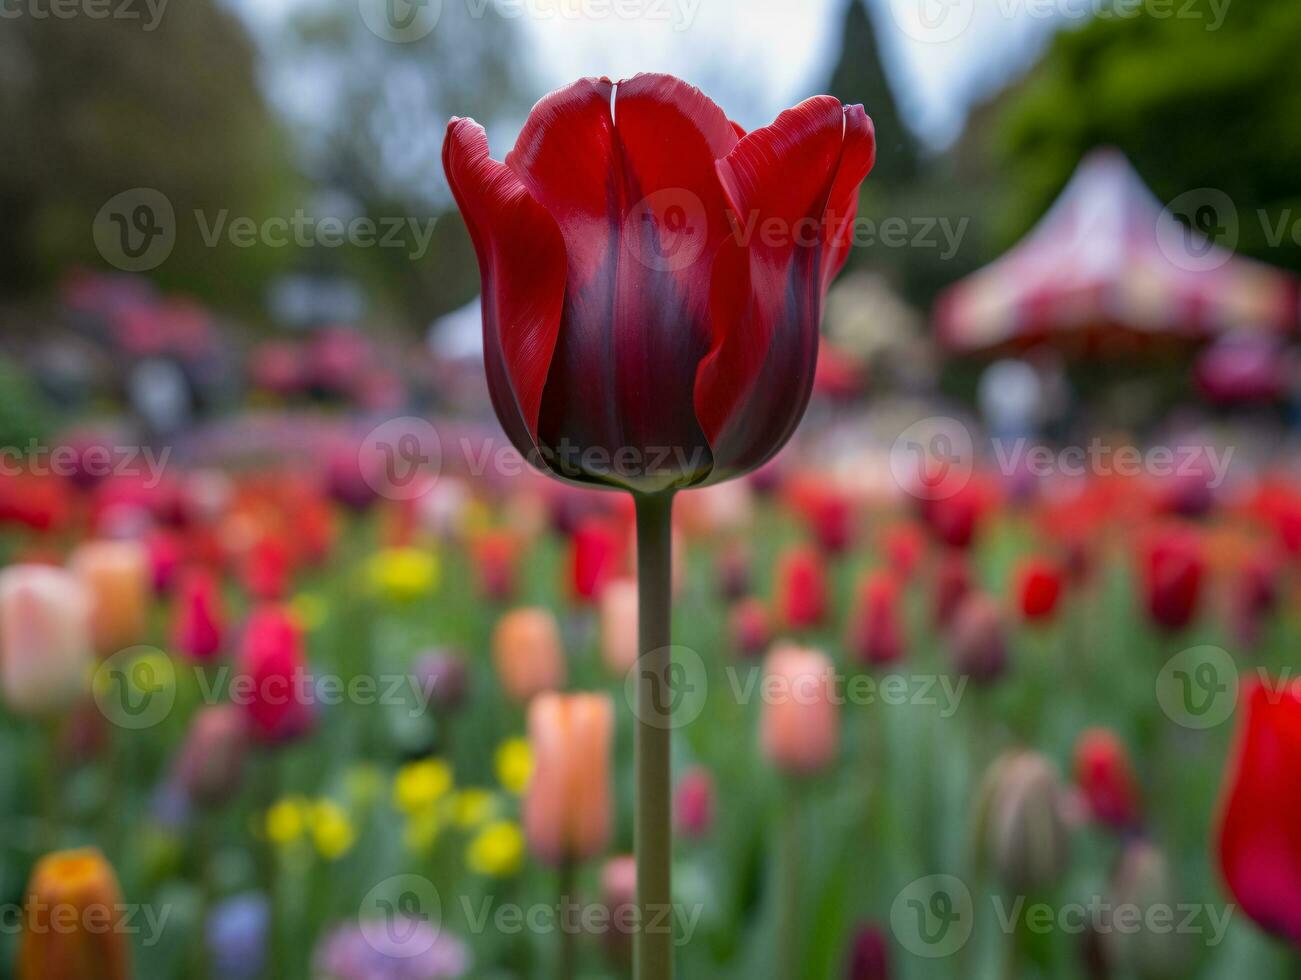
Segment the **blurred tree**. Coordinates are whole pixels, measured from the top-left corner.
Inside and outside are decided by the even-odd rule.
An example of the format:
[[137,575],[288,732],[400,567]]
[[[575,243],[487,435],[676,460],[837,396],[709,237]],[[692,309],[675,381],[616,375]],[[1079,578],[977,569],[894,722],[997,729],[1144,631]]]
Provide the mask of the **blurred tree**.
[[169,199],[176,217],[176,243],[169,257],[149,273],[166,287],[190,290],[229,302],[252,301],[276,254],[266,250],[210,247],[192,217],[196,208],[210,214],[253,215],[271,213],[293,185],[286,140],[260,95],[255,75],[255,52],[240,22],[212,0],[191,0],[166,6],[155,23],[140,3],[141,19],[21,16],[6,19],[0,37],[0,131],[5,134],[5,152],[0,155],[0,291],[20,292],[48,283],[73,264],[106,267],[95,246],[91,228],[101,207],[119,193],[139,187],[155,188]]
[[1161,18],[1131,6],[1129,15],[1103,15],[1079,29],[1060,32],[1039,65],[1001,101],[995,123],[982,127],[999,170],[1016,178],[1005,186],[1007,204],[998,237],[1006,245],[1024,233],[1052,201],[1086,151],[1100,144],[1118,145],[1164,202],[1195,189],[1216,188],[1233,200],[1238,219],[1237,250],[1301,272],[1301,243],[1293,234],[1301,217],[1301,96],[1301,5],[1292,0],[1255,0],[1249,5],[1193,0]]

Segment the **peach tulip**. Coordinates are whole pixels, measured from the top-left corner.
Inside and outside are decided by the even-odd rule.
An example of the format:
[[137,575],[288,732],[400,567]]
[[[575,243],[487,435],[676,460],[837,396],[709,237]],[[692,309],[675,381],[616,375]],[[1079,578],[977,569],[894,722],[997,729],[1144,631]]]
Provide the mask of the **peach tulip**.
[[103,657],[143,642],[146,635],[150,597],[152,589],[152,574],[147,550],[140,542],[132,540],[94,540],[81,545],[73,552],[68,566],[85,585],[91,600],[91,627],[96,651]]
[[71,706],[88,690],[93,654],[89,619],[90,603],[85,589],[75,577],[61,568],[39,565],[15,565],[0,571],[0,676],[4,701],[13,712],[24,715],[39,715]]
[[614,728],[614,705],[608,694],[562,694],[549,692],[538,695],[529,706],[528,729],[535,762],[524,800],[523,819],[529,847],[537,857],[553,865],[587,859],[603,851],[609,840],[612,817],[610,759]]
[[609,582],[602,592],[600,600],[600,623],[601,653],[607,668],[616,675],[622,676],[632,669],[638,659],[638,588],[635,580],[622,578]]
[[839,714],[835,688],[835,669],[830,659],[819,650],[783,644],[770,651],[765,663],[765,674],[761,689],[764,701],[761,728],[762,749],[769,761],[778,768],[792,774],[811,774],[829,765],[835,759],[839,741]]
[[492,656],[499,680],[507,696],[516,703],[525,704],[538,693],[558,689],[564,685],[567,674],[563,645],[558,624],[550,611],[541,607],[524,607],[507,612],[498,621],[492,635]]

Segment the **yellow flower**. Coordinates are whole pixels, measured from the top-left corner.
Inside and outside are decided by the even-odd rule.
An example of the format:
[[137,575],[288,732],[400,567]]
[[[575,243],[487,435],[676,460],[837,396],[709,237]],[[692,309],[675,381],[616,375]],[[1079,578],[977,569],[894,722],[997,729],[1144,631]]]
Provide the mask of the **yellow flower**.
[[321,596],[315,593],[303,592],[294,596],[290,604],[290,608],[302,629],[308,632],[312,632],[320,627],[326,619],[327,611],[327,604]]
[[477,833],[468,846],[466,853],[467,866],[477,874],[494,877],[507,877],[517,874],[522,867],[524,852],[524,837],[518,825],[510,821],[503,820],[491,823]]
[[303,835],[307,822],[307,803],[302,797],[290,796],[278,801],[269,808],[266,815],[265,829],[268,839],[280,846],[287,846],[294,843]]
[[457,826],[467,829],[480,826],[494,817],[496,810],[496,800],[490,791],[480,788],[468,788],[454,795],[452,802],[452,817]]
[[407,601],[419,598],[433,591],[437,587],[439,568],[437,560],[431,553],[417,548],[401,547],[381,550],[370,559],[367,566],[368,578],[375,591],[392,601]]
[[359,763],[348,768],[344,775],[344,791],[350,802],[359,807],[366,807],[373,803],[381,794],[383,777],[377,766],[367,763]]
[[348,814],[339,804],[329,800],[320,800],[312,807],[310,815],[312,838],[319,853],[328,860],[336,860],[352,849],[356,839],[356,833]]
[[500,784],[508,791],[515,794],[523,793],[531,774],[533,765],[531,748],[526,739],[517,737],[506,740],[499,745],[495,754],[495,770]]
[[451,769],[444,761],[437,759],[427,759],[407,764],[399,770],[394,782],[393,796],[395,806],[404,813],[410,814],[429,809],[452,789],[453,781]]

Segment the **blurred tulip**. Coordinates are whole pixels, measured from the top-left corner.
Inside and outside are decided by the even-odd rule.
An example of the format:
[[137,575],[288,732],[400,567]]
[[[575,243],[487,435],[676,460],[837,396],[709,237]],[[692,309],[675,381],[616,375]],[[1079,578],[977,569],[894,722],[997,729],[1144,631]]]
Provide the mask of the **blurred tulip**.
[[486,598],[498,602],[510,600],[516,592],[516,570],[520,548],[519,542],[514,533],[507,530],[493,530],[477,536],[470,547],[474,559],[479,589]]
[[222,651],[225,634],[225,614],[223,608],[220,581],[209,569],[195,567],[183,575],[177,588],[172,623],[172,643],[175,649],[197,661],[211,660]]
[[608,952],[622,962],[626,960],[631,951],[635,929],[636,903],[636,861],[634,855],[616,855],[605,862],[601,870],[601,899],[608,927],[604,930],[603,937]]
[[63,569],[39,565],[13,565],[0,571],[0,694],[9,708],[17,714],[29,716],[55,713],[70,707],[89,690],[94,654],[91,637],[89,597],[79,580]]
[[814,548],[799,546],[787,550],[779,559],[776,575],[776,604],[785,627],[795,630],[816,628],[821,625],[828,613],[829,599],[829,586],[823,557]]
[[891,571],[878,570],[868,574],[860,585],[858,605],[851,616],[846,644],[849,651],[863,663],[878,666],[894,663],[904,656],[905,648],[904,625],[899,584]]
[[51,853],[40,859],[31,873],[23,906],[22,928],[17,961],[17,980],[129,980],[132,975],[129,937],[124,929],[114,927],[125,908],[116,875],[102,854],[94,848]]
[[559,627],[552,613],[544,607],[526,607],[509,611],[501,616],[493,631],[491,646],[494,665],[504,692],[514,702],[524,704],[540,692],[556,690],[566,684],[567,668]]
[[635,579],[615,579],[606,585],[600,596],[600,645],[602,657],[608,670],[617,677],[624,677],[635,665],[639,654],[638,617],[638,587]]
[[[744,547],[736,544],[722,548],[716,560],[715,571],[719,593],[725,600],[734,601],[746,596],[750,590],[750,556]],[[722,487],[737,485],[734,483],[716,485]]]
[[1068,826],[1063,816],[1063,791],[1056,769],[1048,759],[1038,753],[1026,750],[1017,750],[998,757],[987,771],[980,787],[976,809],[976,836],[982,855],[1004,885],[1018,893],[1037,893],[1054,885],[1065,872],[1069,858],[1070,842]]
[[233,703],[203,707],[194,717],[177,761],[175,777],[188,800],[202,807],[216,807],[234,798],[242,786],[248,743],[248,720]]
[[573,596],[581,602],[594,602],[600,594],[606,583],[620,572],[623,535],[612,523],[602,518],[586,518],[576,527],[571,537],[570,556]]
[[858,929],[853,937],[848,964],[845,975],[848,980],[890,980],[893,974],[890,968],[889,944],[885,931],[874,925],[867,925]]
[[820,771],[835,760],[839,743],[839,713],[835,689],[835,667],[822,651],[785,644],[774,648],[765,660],[765,675],[760,687],[764,697],[761,724],[761,743],[764,754],[771,764],[788,773],[806,775]]
[[713,826],[715,810],[715,788],[713,776],[708,769],[698,766],[689,770],[679,779],[674,798],[675,825],[680,834],[689,839],[698,839],[707,835]]
[[984,503],[980,490],[974,481],[966,484],[959,491],[948,496],[931,498],[922,496],[919,501],[919,511],[924,524],[937,541],[952,549],[965,550],[971,547],[984,509]]
[[139,541],[116,541],[96,540],[79,545],[69,558],[69,568],[85,586],[91,602],[91,628],[96,650],[103,657],[140,643],[146,638],[148,614],[152,590],[147,554]]
[[450,650],[432,650],[420,657],[416,664],[414,672],[422,691],[426,692],[431,705],[443,712],[454,713],[463,706],[469,693],[469,674],[464,656]]
[[265,743],[276,744],[292,740],[307,733],[315,721],[315,706],[307,666],[302,633],[296,621],[284,610],[275,606],[264,606],[253,611],[245,626],[240,649],[238,676],[231,684],[242,683],[245,687],[241,697],[254,737]]
[[942,629],[948,627],[973,586],[971,575],[966,557],[960,552],[946,552],[940,556],[935,570],[934,617],[935,624]]
[[1156,626],[1170,632],[1176,632],[1187,627],[1196,616],[1205,568],[1205,562],[1200,543],[1194,531],[1176,528],[1160,531],[1148,538],[1142,557],[1142,581],[1148,612]]
[[828,556],[838,556],[844,554],[852,544],[854,535],[855,513],[852,501],[849,496],[834,486],[827,483],[824,478],[812,478],[791,484],[789,491],[795,510],[801,515],[818,547]]
[[411,912],[398,908],[390,908],[384,918],[343,924],[325,935],[313,955],[312,977],[317,980],[459,980],[470,973],[472,961],[469,949],[448,930],[428,921],[428,913],[420,910],[418,906]]
[[732,648],[741,659],[750,659],[759,656],[766,650],[771,639],[770,617],[762,601],[755,597],[749,597],[739,601],[733,606],[729,615],[729,630]]
[[1140,788],[1124,744],[1112,731],[1102,728],[1093,728],[1082,733],[1075,746],[1075,774],[1076,780],[1095,820],[1119,832],[1134,830],[1141,823]]
[[1007,668],[1008,654],[1007,627],[1002,613],[996,602],[985,593],[972,592],[962,600],[948,631],[949,646],[954,669],[979,684],[989,683],[1001,677]]
[[610,759],[614,724],[614,704],[607,694],[561,694],[547,691],[534,698],[528,709],[528,731],[535,762],[523,803],[523,821],[530,849],[540,859],[552,865],[587,860],[603,851],[610,837],[612,816]]
[[1063,587],[1063,574],[1057,566],[1041,559],[1031,559],[1024,562],[1017,570],[1014,588],[1019,612],[1025,620],[1035,622],[1051,618],[1056,611]]
[[1164,854],[1150,841],[1135,838],[1126,845],[1112,877],[1108,899],[1111,910],[1134,909],[1140,926],[1134,929],[1133,922],[1107,923],[1102,935],[1103,945],[1107,958],[1124,976],[1144,980],[1174,980],[1188,976],[1188,937],[1181,928],[1166,928],[1157,916],[1167,919],[1185,906],[1176,886],[1172,870]]
[[1301,947],[1301,905],[1296,899],[1301,893],[1301,823],[1296,816],[1301,810],[1301,784],[1296,775],[1301,766],[1301,687],[1295,682],[1251,680],[1242,685],[1235,745],[1225,772],[1217,842],[1219,865],[1225,881],[1242,910],[1264,930],[1289,942],[1294,947]]
[[186,548],[180,532],[167,529],[157,529],[150,532],[144,539],[150,572],[150,579],[155,595],[164,595],[172,589],[186,556]]
[[895,525],[886,532],[882,547],[888,564],[900,582],[908,582],[918,567],[925,548],[925,541],[916,525],[909,523]]
[[378,487],[386,486],[382,474],[383,456],[377,452],[373,457],[367,450],[371,447],[363,446],[341,446],[330,452],[326,460],[324,479],[326,493],[333,500],[352,511],[360,513],[366,510],[379,499]]
[[241,569],[244,587],[253,599],[262,602],[279,602],[288,596],[293,560],[288,543],[278,534],[262,534],[244,557]]
[[1248,650],[1259,644],[1266,620],[1277,608],[1280,591],[1281,564],[1272,553],[1262,552],[1250,556],[1233,578],[1229,600],[1230,626],[1239,645]]

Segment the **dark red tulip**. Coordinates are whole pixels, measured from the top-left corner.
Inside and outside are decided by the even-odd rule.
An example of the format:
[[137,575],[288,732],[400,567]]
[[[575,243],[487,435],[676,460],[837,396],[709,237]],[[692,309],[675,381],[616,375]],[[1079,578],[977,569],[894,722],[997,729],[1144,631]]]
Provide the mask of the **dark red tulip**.
[[172,626],[172,643],[176,650],[195,660],[204,661],[211,659],[221,651],[224,637],[224,618],[220,582],[210,570],[203,568],[193,568],[182,575],[176,593]]
[[707,835],[713,824],[715,808],[715,789],[712,774],[703,767],[695,767],[684,773],[678,783],[674,797],[675,824],[679,833],[688,839],[697,839]]
[[948,551],[941,555],[935,571],[934,619],[937,626],[944,628],[950,624],[959,606],[972,588],[972,580],[966,557],[962,552]]
[[1280,592],[1281,563],[1273,553],[1261,552],[1252,555],[1234,574],[1230,589],[1229,606],[1230,625],[1235,639],[1241,647],[1249,649],[1258,646],[1267,619],[1276,610]]
[[1076,781],[1094,819],[1114,830],[1122,832],[1136,828],[1141,822],[1140,788],[1126,749],[1117,735],[1105,728],[1093,728],[1082,733],[1075,746],[1074,759]]
[[1296,775],[1301,766],[1301,688],[1296,683],[1264,682],[1254,679],[1243,684],[1235,746],[1226,773],[1218,839],[1218,858],[1224,879],[1241,909],[1265,930],[1301,947],[1301,851],[1301,782]]
[[899,581],[906,582],[910,580],[920,561],[925,547],[925,541],[918,527],[910,523],[903,523],[890,528],[885,534],[882,547],[888,564],[895,573]]
[[747,659],[758,657],[766,650],[771,639],[770,618],[766,608],[758,598],[749,597],[740,600],[734,605],[729,616],[729,623],[732,646],[740,658]]
[[254,611],[246,624],[240,650],[239,675],[232,679],[232,698],[242,704],[249,718],[252,734],[265,743],[281,743],[305,734],[312,726],[315,713],[311,677],[307,670],[303,636],[297,623],[287,612],[277,606],[264,606]]
[[949,631],[950,651],[955,669],[979,684],[989,683],[1002,676],[1008,664],[1007,628],[1001,611],[992,598],[985,593],[971,592],[963,599],[954,615]]
[[860,587],[858,605],[850,621],[847,645],[850,651],[864,663],[877,666],[892,663],[902,658],[905,651],[904,627],[899,583],[891,571],[878,570],[866,576]]
[[967,549],[972,545],[985,504],[980,488],[973,481],[951,496],[919,499],[919,510],[924,523],[935,539],[950,548]]
[[790,549],[783,554],[777,565],[776,591],[776,604],[783,624],[790,629],[810,629],[820,626],[828,614],[829,590],[825,561],[820,553],[811,547],[801,546]]
[[1175,632],[1187,627],[1196,614],[1204,575],[1205,563],[1200,542],[1195,532],[1180,527],[1156,532],[1147,543],[1142,558],[1142,580],[1148,612],[1155,624],[1166,631]]
[[570,563],[572,592],[575,598],[585,603],[595,602],[606,584],[620,573],[627,536],[612,521],[602,518],[592,517],[583,519],[575,529],[571,537]]
[[1061,569],[1054,564],[1040,559],[1030,559],[1021,565],[1016,574],[1015,595],[1020,613],[1027,621],[1037,621],[1051,618],[1056,610],[1063,587],[1063,575]]
[[535,107],[504,163],[490,159],[485,131],[471,119],[452,119],[442,153],[448,179],[476,248],[482,279],[485,363],[494,407],[512,443],[537,466],[565,479],[648,492],[719,481],[753,470],[782,448],[804,412],[813,384],[821,310],[826,288],[847,257],[859,186],[875,159],[873,127],[861,106],[846,107],[828,96],[813,98],[780,115],[773,124],[745,135],[702,92],[671,76],[644,74],[622,82],[587,77],[546,97]]
[[889,944],[885,932],[877,926],[869,925],[856,930],[852,941],[846,973],[847,980],[889,980],[893,975],[890,969]]

